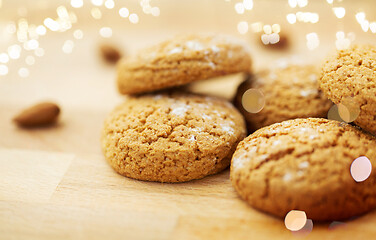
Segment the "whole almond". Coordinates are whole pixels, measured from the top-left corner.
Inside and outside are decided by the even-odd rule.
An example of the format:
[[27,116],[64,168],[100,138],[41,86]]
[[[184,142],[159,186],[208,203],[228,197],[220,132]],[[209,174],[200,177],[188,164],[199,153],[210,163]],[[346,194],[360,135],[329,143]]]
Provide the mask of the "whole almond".
[[59,115],[60,111],[60,110],[59,106],[54,103],[48,102],[43,102],[38,104],[37,104],[24,110],[15,117],[14,117],[13,121],[18,125],[21,127],[36,127],[49,125],[55,123]]
[[102,44],[100,47],[100,52],[102,56],[103,59],[109,63],[114,64],[122,57],[122,55],[118,49],[114,46],[109,44]]

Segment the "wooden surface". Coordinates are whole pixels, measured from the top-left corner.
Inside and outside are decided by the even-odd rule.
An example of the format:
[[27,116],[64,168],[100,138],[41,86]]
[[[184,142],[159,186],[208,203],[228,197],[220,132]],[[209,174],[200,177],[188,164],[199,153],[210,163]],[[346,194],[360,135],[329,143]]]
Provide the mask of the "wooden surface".
[[[346,223],[334,229],[328,229],[329,223],[314,223],[313,230],[310,234],[295,235],[286,229],[283,221],[252,209],[239,198],[229,182],[229,170],[200,180],[179,184],[163,184],[138,181],[123,177],[115,173],[107,164],[101,152],[99,138],[103,120],[111,109],[125,98],[117,94],[114,83],[115,73],[114,68],[103,63],[97,54],[98,44],[103,40],[98,37],[98,28],[104,24],[84,22],[73,28],[84,29],[85,39],[75,42],[75,50],[70,56],[60,52],[61,45],[72,33],[50,33],[40,42],[46,50],[46,55],[30,68],[30,78],[24,79],[17,76],[17,68],[24,65],[19,62],[10,64],[10,73],[5,77],[0,78],[0,240],[11,239],[287,239],[296,238],[317,239],[374,239],[376,235],[376,211]],[[175,9],[165,1],[165,8],[161,7],[161,17],[156,20],[144,15],[138,27],[113,23],[114,35],[112,41],[131,53],[137,49],[179,32],[190,31],[222,31],[241,37],[236,32],[236,23],[243,18],[234,13],[233,4],[222,2],[214,10],[210,1],[194,1],[203,5],[199,8],[190,7],[191,1],[184,1]],[[255,70],[273,65],[276,58],[294,55],[303,56],[302,62],[320,62],[327,52],[333,50],[335,33],[320,35],[321,44],[317,51],[308,52],[304,41],[306,32],[342,30],[344,21],[338,24],[310,25],[314,29],[306,29],[307,25],[299,24],[297,37],[292,39],[294,44],[288,51],[270,51],[258,45],[253,35],[244,36],[251,44]],[[53,127],[27,130],[17,128],[11,121],[12,117],[26,106],[44,99],[56,101],[62,106],[62,113],[59,124]],[[207,82],[192,88],[230,96],[239,79],[229,79],[219,84]],[[253,21],[263,16],[269,24],[276,22],[273,13],[264,10],[271,6],[271,1],[258,1],[256,6],[262,9],[252,12]],[[346,31],[361,31],[357,23],[347,24]],[[375,36],[369,34],[356,38],[361,41],[374,41]],[[313,2],[313,11],[324,7]],[[325,14],[333,14],[325,4],[326,13],[319,18],[324,19]],[[359,10],[355,7],[347,12]],[[283,0],[284,7],[278,10],[287,9]],[[284,19],[284,14],[276,19]],[[193,13],[196,19],[191,22]],[[2,15],[0,21],[7,19]],[[174,16],[177,21],[170,21]],[[38,23],[38,15],[34,20]],[[169,17],[163,18],[163,13]],[[232,88],[228,85],[231,80]],[[11,11],[6,13],[11,16]]]
[[[100,114],[82,111],[65,112],[65,123],[55,127],[28,131],[17,129],[8,120],[16,110],[2,106],[0,128],[1,135],[0,166],[0,239],[188,239],[289,239],[296,236],[286,229],[283,221],[257,211],[246,205],[237,195],[230,183],[228,169],[222,173],[199,180],[180,184],[164,184],[144,182],[125,178],[117,174],[107,165],[100,151],[98,138],[102,120],[105,114]],[[333,230],[328,229],[329,223],[321,224],[314,222],[313,231],[304,237],[308,239],[372,239],[376,234],[376,210]]]

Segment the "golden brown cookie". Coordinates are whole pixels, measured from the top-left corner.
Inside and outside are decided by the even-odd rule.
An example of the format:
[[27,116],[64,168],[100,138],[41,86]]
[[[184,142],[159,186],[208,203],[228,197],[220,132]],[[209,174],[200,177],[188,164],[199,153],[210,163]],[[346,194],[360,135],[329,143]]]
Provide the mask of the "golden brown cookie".
[[[235,104],[245,117],[249,130],[252,132],[258,129],[275,123],[297,118],[314,117],[325,117],[332,104],[321,92],[318,88],[317,80],[319,76],[319,72],[314,66],[308,65],[303,66],[299,65],[291,65],[284,68],[279,68],[272,70],[267,70],[251,76],[239,86],[235,99]],[[253,113],[246,110],[247,101],[253,101],[256,99],[246,99],[244,93],[250,89],[257,89],[263,94],[264,106],[260,112]]]
[[152,91],[170,87],[182,85],[190,82],[238,72],[249,72],[251,69],[251,61],[248,48],[243,42],[228,36],[206,35],[191,35],[187,36],[182,36],[166,41],[140,52],[134,56],[120,60],[118,67],[118,75],[117,82],[120,93],[125,94],[134,94]]
[[[231,171],[231,181],[240,196],[252,206],[258,209],[282,218],[291,210],[298,210],[305,211],[308,219],[317,220],[341,220],[362,214],[376,207],[376,139],[372,136],[351,125],[331,120],[316,118],[289,120],[260,129],[240,142],[232,158]],[[351,163],[360,156],[367,156],[373,165],[371,175],[364,182],[356,182],[350,172]]]
[[349,49],[338,51],[336,55],[329,58],[322,67],[322,76],[319,81],[320,87],[327,96],[337,105],[347,98],[352,98],[361,112],[354,122],[354,123],[373,134],[376,134],[376,46],[368,45],[355,45]]
[[182,182],[201,178],[219,172],[227,167],[238,142],[244,138],[246,132],[245,125],[242,115],[228,102],[218,98],[182,93],[164,93],[157,95],[146,95],[138,97],[131,97],[113,111],[105,122],[102,137],[102,148],[107,160],[116,171],[125,176],[141,180],[164,182]]

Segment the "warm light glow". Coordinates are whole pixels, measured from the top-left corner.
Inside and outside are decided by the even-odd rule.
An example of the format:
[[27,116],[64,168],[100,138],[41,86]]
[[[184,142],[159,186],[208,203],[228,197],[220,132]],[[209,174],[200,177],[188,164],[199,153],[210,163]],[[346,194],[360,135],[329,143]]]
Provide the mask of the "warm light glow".
[[39,46],[39,42],[36,40],[30,40],[26,42],[25,47],[26,50],[34,50],[38,48]]
[[355,16],[358,23],[362,23],[365,19],[366,16],[364,12],[360,12],[355,15]]
[[92,4],[96,6],[102,6],[103,4],[103,0],[91,0]]
[[248,31],[248,23],[244,21],[242,21],[238,23],[237,28],[239,33],[242,34],[246,34]]
[[37,57],[41,57],[44,56],[45,52],[43,48],[37,48],[34,52],[34,53]]
[[109,38],[112,37],[112,29],[109,27],[104,27],[102,28],[101,28],[99,32],[101,36],[105,38]]
[[2,64],[0,64],[0,76],[3,76],[7,75],[9,71],[7,66]]
[[281,29],[279,24],[273,24],[272,27],[272,31],[275,33],[279,33]]
[[252,23],[251,26],[253,32],[261,32],[262,30],[262,23],[260,22],[254,22],[256,23]]
[[50,18],[46,18],[44,21],[44,25],[49,29],[52,31],[57,31],[61,28],[60,27],[59,23],[54,20]]
[[243,0],[243,5],[246,10],[252,10],[253,6],[253,0]]
[[340,50],[346,49],[350,47],[351,41],[355,40],[353,39],[356,37],[349,33],[347,39],[344,32],[342,31],[340,31],[336,33],[336,40],[335,44],[337,49]]
[[288,3],[291,8],[295,8],[297,5],[297,0],[288,0]]
[[115,5],[114,1],[112,0],[106,0],[104,4],[107,9],[113,9]]
[[8,63],[9,61],[9,57],[7,53],[1,53],[0,56],[0,63]]
[[372,165],[369,159],[365,156],[361,156],[354,160],[352,164],[351,163],[350,171],[351,175],[356,182],[362,182],[366,180],[370,175],[372,171]]
[[101,19],[102,17],[102,13],[99,8],[92,8],[91,10],[91,14],[94,19]]
[[74,42],[72,40],[69,40],[65,41],[62,47],[62,51],[67,54],[71,53],[73,50],[74,46]]
[[35,58],[32,56],[27,56],[25,59],[25,63],[28,65],[33,65],[35,62]]
[[18,72],[18,73],[20,77],[25,78],[29,76],[29,70],[26,68],[20,68]]
[[292,210],[286,215],[285,220],[285,227],[291,231],[298,231],[304,227],[307,221],[307,217],[305,212],[303,211],[296,210]]
[[20,46],[16,44],[9,46],[8,48],[8,54],[11,59],[18,59],[20,56],[21,50],[22,50]]
[[291,13],[286,16],[287,20],[290,24],[292,24],[296,23],[296,15],[292,13]]
[[359,115],[360,113],[360,106],[357,102],[356,100],[355,100],[351,97],[345,97],[347,98],[343,98],[341,102],[338,105],[337,103],[338,109],[338,111],[340,116],[343,120],[344,121],[349,123],[355,121]]
[[137,24],[139,22],[139,18],[137,14],[135,13],[133,13],[129,15],[129,21],[132,23]]
[[71,0],[71,6],[74,8],[81,8],[83,5],[83,0]]
[[297,2],[298,6],[302,8],[303,7],[307,6],[308,2],[308,0],[297,0]]
[[154,7],[152,8],[151,9],[151,14],[156,17],[160,15],[160,9],[158,7]]
[[45,35],[47,31],[47,30],[43,25],[39,25],[36,29],[36,33],[39,35]]
[[5,31],[10,34],[12,34],[16,33],[16,29],[17,31],[15,23],[11,22],[7,24],[5,28]]
[[78,29],[74,31],[73,35],[75,39],[82,39],[83,37],[83,31],[79,29]]
[[258,89],[249,89],[243,94],[242,99],[242,105],[245,110],[251,113],[256,113],[260,112],[263,108],[265,104],[265,99],[264,95],[262,91]]
[[123,18],[127,18],[129,15],[129,10],[126,8],[121,8],[119,11],[119,15]]
[[263,29],[266,35],[267,34],[271,34],[272,33],[272,29],[270,25],[265,25],[264,24]]
[[335,14],[337,18],[342,18],[344,17],[346,12],[345,8],[341,7],[334,7],[333,9],[332,7],[334,14]]
[[361,23],[361,27],[364,32],[367,32],[368,31],[370,26],[369,21],[365,20]]
[[235,11],[239,14],[243,14],[245,11],[244,5],[243,4],[239,2],[240,3],[236,3],[234,7],[235,7]]
[[320,42],[318,37],[317,33],[313,32],[312,33],[308,33],[306,36],[306,40],[307,40],[306,44],[308,49],[311,50],[312,50],[316,49],[319,45]]

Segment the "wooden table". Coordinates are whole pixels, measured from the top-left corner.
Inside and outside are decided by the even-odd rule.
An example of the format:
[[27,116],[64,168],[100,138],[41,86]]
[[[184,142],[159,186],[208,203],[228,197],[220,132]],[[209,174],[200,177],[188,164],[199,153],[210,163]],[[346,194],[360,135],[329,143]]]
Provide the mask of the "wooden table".
[[[376,239],[376,211],[346,223],[334,229],[328,229],[329,223],[314,223],[313,231],[306,235],[295,235],[285,228],[283,221],[252,209],[238,197],[229,180],[229,171],[192,182],[177,184],[163,184],[137,181],[120,176],[109,167],[101,152],[99,138],[104,118],[113,107],[125,99],[117,94],[114,83],[115,73],[113,67],[105,65],[98,57],[97,50],[98,43],[102,41],[98,36],[98,27],[104,25],[83,20],[74,27],[84,29],[84,39],[76,42],[74,53],[65,56],[59,49],[64,40],[71,37],[72,31],[65,33],[50,33],[41,41],[47,53],[30,69],[30,78],[24,79],[17,76],[17,68],[24,65],[18,61],[10,65],[10,73],[5,77],[0,78],[0,239],[191,239],[287,239],[303,237],[307,239]],[[172,6],[162,1],[161,14],[166,13],[168,17],[185,16],[185,20],[179,18],[168,27],[158,29],[168,21],[163,16],[156,20],[144,15],[145,24],[140,24],[139,29],[125,24],[114,24],[114,36],[112,41],[124,47],[129,54],[141,47],[181,31],[182,23],[190,31],[221,31],[236,35],[236,24],[241,17],[234,13],[233,3],[220,2],[216,9],[208,12],[198,9],[194,20],[190,20],[195,8],[186,0],[174,11]],[[27,105],[45,99],[57,101],[62,107],[62,115],[58,126],[29,130],[18,129],[11,121],[12,117]],[[276,58],[292,54],[307,55],[305,43],[297,41],[304,35],[294,39],[295,45],[288,51],[277,52],[266,50],[255,42],[255,35],[246,35],[252,46],[255,69],[266,68]],[[320,49],[301,61],[318,61],[333,48],[333,35],[322,35]],[[270,7],[271,1],[258,1],[259,7]],[[270,17],[272,13],[260,11],[252,12],[259,17],[264,13]],[[361,40],[375,40],[374,35],[364,35]],[[357,24],[347,24],[355,31],[359,31]],[[327,23],[322,31],[336,27]],[[201,3],[209,10],[210,1]],[[239,80],[231,80],[234,89]],[[312,2],[316,10],[322,6]],[[299,25],[301,32],[307,25]],[[219,94],[224,91],[217,85]],[[202,1],[193,1],[196,5]],[[326,14],[331,14],[330,7]],[[38,22],[38,15],[33,19]]]

